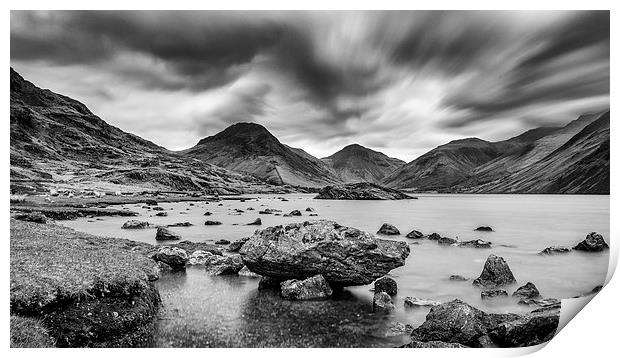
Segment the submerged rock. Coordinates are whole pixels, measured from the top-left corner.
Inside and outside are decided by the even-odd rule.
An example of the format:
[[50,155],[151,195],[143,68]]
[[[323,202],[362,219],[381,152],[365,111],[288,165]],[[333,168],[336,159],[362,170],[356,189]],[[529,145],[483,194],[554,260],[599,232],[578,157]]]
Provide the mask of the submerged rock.
[[449,280],[456,281],[468,281],[469,279],[463,276],[459,275],[451,275],[449,278]]
[[208,211],[204,213],[204,216],[211,216],[212,214],[213,213]]
[[479,226],[481,227],[477,227],[474,231],[479,231],[490,232],[494,230],[491,227],[487,226]]
[[558,246],[552,246],[546,248],[539,253],[539,255],[548,255],[563,254],[568,253],[572,250],[569,248]]
[[407,307],[432,307],[441,305],[441,302],[433,301],[434,300],[421,299],[413,297],[406,297],[404,301],[404,306]]
[[487,259],[480,277],[479,277],[473,281],[473,285],[491,288],[498,287],[510,284],[516,283],[516,281],[511,270],[505,260],[501,257],[491,254]]
[[492,340],[501,347],[524,347],[536,345],[549,341],[555,334],[559,323],[560,311],[560,307],[556,306],[535,310],[517,319],[501,323],[493,330],[489,334]]
[[387,277],[384,277],[374,282],[374,291],[377,292],[385,292],[389,295],[392,296],[396,295],[398,290],[396,281],[391,278]]
[[482,291],[481,294],[481,299],[486,300],[484,299],[489,299],[499,297],[507,297],[508,293],[504,290],[498,289],[494,289],[496,290],[490,290]]
[[262,225],[262,221],[261,218],[259,218],[255,219],[253,222],[246,224],[249,225]]
[[527,299],[536,298],[540,297],[540,293],[536,286],[532,283],[531,282],[527,282],[526,284],[518,288],[512,295],[513,296]]
[[481,239],[477,239],[475,240],[467,241],[463,241],[458,243],[458,246],[462,247],[481,248],[491,248],[491,242],[482,240]]
[[392,312],[395,308],[391,300],[391,298],[387,293],[383,292],[375,292],[373,299],[373,311],[378,312]]
[[212,276],[223,275],[233,275],[238,273],[244,266],[243,261],[240,255],[236,254],[234,255],[224,256],[220,256],[214,255],[208,258],[205,263],[205,267],[208,274]]
[[151,199],[147,199],[143,202],[147,205],[152,206],[157,206],[158,204],[159,203],[155,200]]
[[182,269],[189,260],[188,256],[185,250],[175,247],[169,247],[165,246],[158,249],[151,257],[156,261],[162,262],[168,265],[174,269]]
[[217,225],[221,225],[223,223],[219,221],[208,220],[206,221],[205,221],[204,225],[211,226]]
[[581,242],[572,249],[582,251],[594,252],[598,252],[603,251],[609,249],[608,244],[604,240],[603,236],[595,232],[590,232],[586,237],[586,239]]
[[377,234],[388,235],[400,235],[400,231],[393,225],[388,223],[384,223],[377,232]]
[[330,286],[322,275],[316,275],[303,280],[295,280],[297,279],[283,281],[280,285],[282,298],[289,300],[312,300],[325,299],[331,296],[333,292]]
[[363,183],[344,184],[342,185],[327,186],[321,189],[319,193],[314,199],[350,200],[391,200],[414,199],[400,191],[393,189],[382,187],[375,184],[363,182]]
[[419,231],[415,230],[413,230],[407,234],[406,237],[412,239],[420,239],[424,237],[423,233]]
[[308,207],[304,210],[307,212],[313,212],[317,211],[315,209],[311,207]]
[[45,214],[34,212],[30,212],[32,213],[24,213],[15,215],[14,218],[17,220],[31,222],[42,224],[46,224],[51,221],[44,215]]
[[162,227],[158,227],[157,230],[155,239],[160,241],[171,240],[180,240],[182,236],[166,228]]
[[262,275],[276,278],[282,280],[307,278],[321,273],[328,282],[339,286],[362,285],[368,284],[383,276],[393,269],[402,266],[411,250],[406,243],[379,239],[369,233],[353,228],[343,226],[331,221],[320,220],[272,227],[257,231],[243,246],[240,251],[246,265],[253,271]]

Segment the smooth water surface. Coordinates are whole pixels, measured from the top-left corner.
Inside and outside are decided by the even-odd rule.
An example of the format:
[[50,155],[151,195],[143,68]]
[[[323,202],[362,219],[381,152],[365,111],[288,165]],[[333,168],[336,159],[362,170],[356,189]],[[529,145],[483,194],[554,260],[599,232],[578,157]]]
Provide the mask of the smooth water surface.
[[[212,242],[222,239],[234,240],[251,235],[258,227],[244,225],[259,217],[263,220],[262,228],[310,219],[326,219],[375,233],[384,221],[393,224],[401,230],[401,235],[384,238],[411,242],[411,253],[405,266],[393,270],[390,275],[398,282],[399,294],[394,300],[397,310],[388,316],[372,314],[372,286],[351,287],[337,297],[323,302],[291,302],[280,299],[275,293],[257,290],[258,279],[233,276],[209,277],[198,267],[163,277],[157,283],[163,298],[165,310],[154,341],[157,346],[297,346],[362,346],[395,346],[406,341],[406,337],[389,337],[390,327],[396,321],[416,326],[423,322],[428,309],[404,309],[403,300],[408,296],[443,301],[459,298],[488,312],[526,312],[534,308],[520,305],[512,297],[481,301],[479,288],[473,287],[470,281],[480,274],[485,260],[491,253],[505,257],[519,284],[506,288],[510,295],[517,287],[531,280],[546,298],[568,298],[585,293],[604,282],[608,265],[608,253],[590,253],[572,252],[566,255],[542,256],[536,254],[548,246],[559,245],[572,247],[593,231],[600,232],[609,243],[609,196],[531,195],[420,195],[418,200],[390,201],[348,201],[314,200],[312,194],[258,195],[247,201],[229,200],[208,203],[200,202],[160,203],[168,213],[168,217],[157,217],[141,204],[116,206],[139,212],[141,216],[136,218],[160,225],[189,221],[195,226],[170,228],[186,240]],[[106,236],[119,237],[155,244],[155,229],[125,230],[120,228],[128,218],[110,217],[95,219],[83,218],[63,223],[80,231]],[[406,239],[405,234],[414,229],[429,234],[437,231],[440,235],[467,240],[479,238],[493,242],[491,250],[437,245],[434,241]],[[265,208],[281,209],[283,214],[296,209],[302,211],[303,217],[287,217],[257,214]],[[467,282],[449,281],[448,276],[458,274],[470,278]],[[483,225],[492,227],[494,232],[477,232],[472,229]],[[204,226],[204,220],[218,220],[224,224],[217,226]],[[308,217],[307,206],[316,209],[317,217]],[[203,216],[209,210],[213,215]]]

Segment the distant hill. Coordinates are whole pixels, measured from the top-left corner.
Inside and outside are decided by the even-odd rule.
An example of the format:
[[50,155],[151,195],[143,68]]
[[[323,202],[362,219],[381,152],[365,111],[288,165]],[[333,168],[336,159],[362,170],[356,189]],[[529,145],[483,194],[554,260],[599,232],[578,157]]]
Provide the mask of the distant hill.
[[255,123],[236,123],[216,134],[200,140],[194,147],[180,152],[183,156],[194,158],[238,172],[248,173],[269,183],[279,185],[286,184],[309,187],[318,187],[341,182],[334,173],[322,162],[300,149],[290,147],[283,144],[264,127]]
[[65,96],[38,87],[26,80],[11,68],[10,73],[10,141],[11,189],[18,192],[42,190],[51,186],[66,185],[84,188],[131,190],[137,187],[145,189],[225,192],[239,192],[257,190],[264,185],[258,180],[211,165],[181,157],[153,143],[108,124],[89,110],[84,104]]
[[389,157],[383,153],[375,151],[357,144],[351,144],[330,156],[322,159],[323,162],[333,169],[341,181],[345,183],[367,182],[374,183],[379,183],[384,177],[406,163],[399,159]]

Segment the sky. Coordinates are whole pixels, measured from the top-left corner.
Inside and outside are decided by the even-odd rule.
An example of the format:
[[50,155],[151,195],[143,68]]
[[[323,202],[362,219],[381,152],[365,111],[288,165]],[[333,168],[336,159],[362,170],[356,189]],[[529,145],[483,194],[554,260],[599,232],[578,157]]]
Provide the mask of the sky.
[[172,150],[183,150],[237,122],[254,122],[264,125],[283,143],[303,149],[317,157],[329,156],[348,144],[357,143],[408,162],[445,142],[471,136],[493,141],[507,139],[534,127],[564,125],[583,113],[610,108],[610,20],[608,11],[326,11],[302,12],[219,11],[11,11],[11,66],[30,82],[84,102],[90,110],[109,123]]

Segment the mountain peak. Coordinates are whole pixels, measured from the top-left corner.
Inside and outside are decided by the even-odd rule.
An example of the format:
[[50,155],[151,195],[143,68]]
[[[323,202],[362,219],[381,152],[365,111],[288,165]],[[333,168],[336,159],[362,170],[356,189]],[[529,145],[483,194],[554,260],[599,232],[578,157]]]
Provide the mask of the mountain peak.
[[198,143],[198,145],[208,143],[206,142],[220,141],[224,140],[225,141],[244,142],[251,141],[262,141],[280,143],[277,138],[270,133],[265,127],[257,123],[247,122],[239,122],[229,126],[222,131],[212,136],[201,139]]

